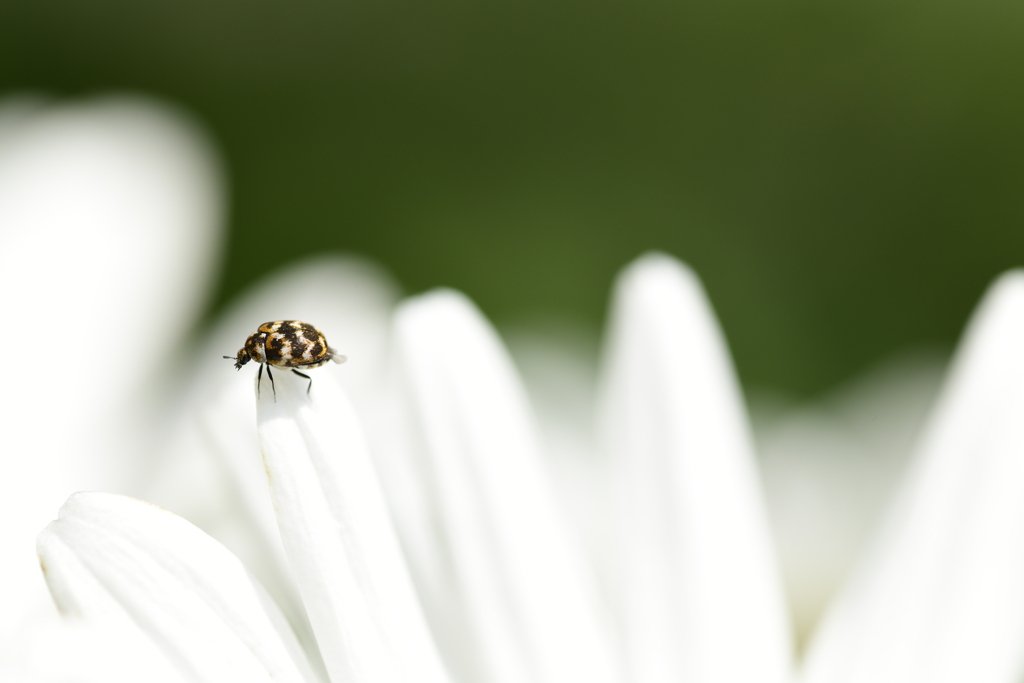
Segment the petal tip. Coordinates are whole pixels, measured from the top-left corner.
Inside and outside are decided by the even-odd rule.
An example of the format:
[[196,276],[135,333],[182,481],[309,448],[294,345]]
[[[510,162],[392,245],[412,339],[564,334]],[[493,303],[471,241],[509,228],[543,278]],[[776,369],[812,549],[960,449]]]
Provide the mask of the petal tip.
[[[982,340],[1004,337],[1016,339],[1024,338],[1024,269],[1013,269],[998,276],[985,291],[968,324],[960,348],[974,348]],[[1007,353],[1014,350],[1007,348]]]
[[656,296],[671,292],[677,296],[682,292],[698,292],[703,297],[703,287],[697,274],[687,264],[664,252],[652,251],[639,257],[624,268],[617,279],[616,288],[619,292],[645,297]]
[[989,305],[999,304],[1000,308],[1004,306],[1018,306],[1024,304],[1024,268],[1016,268],[1007,271],[996,277],[985,292],[983,299]]
[[451,341],[465,336],[466,332],[480,327],[485,318],[469,297],[456,290],[444,288],[432,290],[409,299],[400,304],[396,310],[394,321],[398,339],[412,338],[422,342],[427,338]]
[[417,315],[424,311],[428,311],[432,314],[443,313],[449,314],[453,312],[475,307],[468,297],[460,291],[450,288],[440,287],[411,297],[400,304],[397,310],[399,315]]

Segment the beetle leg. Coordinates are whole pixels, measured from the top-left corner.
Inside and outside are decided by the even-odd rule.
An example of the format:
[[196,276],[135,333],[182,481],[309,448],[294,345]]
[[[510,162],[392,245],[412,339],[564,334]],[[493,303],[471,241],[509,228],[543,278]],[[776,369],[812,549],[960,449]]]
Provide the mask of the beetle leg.
[[311,378],[307,375],[297,370],[293,369],[292,370],[293,373],[310,381],[307,387],[307,394],[309,394],[311,388],[312,382]]
[[267,364],[267,373],[272,385],[272,387],[274,394],[274,400],[276,404],[276,388],[269,364]]

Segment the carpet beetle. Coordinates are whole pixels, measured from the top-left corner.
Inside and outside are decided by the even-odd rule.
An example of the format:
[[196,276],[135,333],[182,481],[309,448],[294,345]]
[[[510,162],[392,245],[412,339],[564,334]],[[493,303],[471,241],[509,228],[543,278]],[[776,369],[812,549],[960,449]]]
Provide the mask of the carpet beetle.
[[247,338],[244,345],[235,356],[223,356],[235,361],[235,368],[239,369],[251,360],[260,364],[258,376],[258,393],[262,376],[264,364],[276,396],[276,390],[270,366],[289,369],[294,373],[309,380],[307,394],[311,388],[312,382],[311,378],[299,370],[321,367],[328,362],[342,363],[347,359],[329,346],[322,332],[312,325],[304,322],[292,320],[270,321],[259,326],[258,330]]

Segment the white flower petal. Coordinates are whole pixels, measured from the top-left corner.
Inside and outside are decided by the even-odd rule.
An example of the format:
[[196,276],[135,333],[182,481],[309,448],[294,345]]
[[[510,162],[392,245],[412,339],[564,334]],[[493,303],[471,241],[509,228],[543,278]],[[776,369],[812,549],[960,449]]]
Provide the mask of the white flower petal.
[[649,255],[628,267],[617,283],[610,330],[604,421],[610,452],[616,460],[621,491],[622,579],[621,607],[632,675],[636,681],[776,683],[789,678],[790,636],[782,591],[769,536],[743,403],[723,339],[697,278],[689,271],[667,256]]
[[83,488],[130,489],[149,463],[136,455],[153,451],[145,445],[156,402],[148,390],[197,314],[197,300],[205,291],[220,235],[219,173],[206,142],[188,120],[156,103],[124,98],[50,108],[18,102],[0,106],[0,289],[12,295],[3,297],[0,314],[30,333],[17,344],[36,343],[34,351],[22,352],[5,364],[4,385],[18,389],[0,392],[0,431],[5,437],[0,455],[5,473],[0,486],[0,554],[0,643],[6,642],[23,615],[49,602],[33,556],[33,538],[70,493]]
[[1001,278],[990,290],[971,322],[942,395],[893,509],[870,556],[836,601],[810,648],[804,679],[811,683],[948,683],[967,681],[1016,683],[1024,668],[1024,418],[1024,273],[1015,272]]
[[307,320],[324,331],[331,345],[343,349],[352,359],[338,376],[346,387],[363,397],[373,392],[379,381],[389,333],[392,308],[398,301],[397,287],[387,273],[365,258],[335,255],[303,259],[266,276],[228,308],[194,356],[185,407],[178,416],[164,450],[162,466],[145,498],[185,515],[222,542],[248,565],[282,608],[308,648],[315,647],[281,542],[260,452],[251,382],[258,369],[252,363],[238,372],[221,356],[234,354],[261,322],[283,318]]
[[133,622],[146,632],[180,669],[197,680],[208,683],[274,681],[312,683],[315,679],[283,617],[241,563],[217,542],[181,518],[159,508],[127,497],[98,493],[78,493],[62,506],[59,517],[39,535],[37,551],[54,598],[63,613],[123,629]]
[[328,671],[335,683],[444,683],[448,680],[424,620],[359,426],[347,399],[328,373],[345,368],[331,366],[311,371],[315,382],[307,395],[307,381],[283,370],[274,372],[275,386],[264,376],[257,403],[258,430],[266,471],[282,539]]
[[562,511],[555,504],[524,397],[513,368],[496,335],[468,300],[455,292],[441,291],[410,300],[396,314],[396,341],[403,374],[408,380],[417,433],[409,435],[422,446],[409,457],[419,461],[433,509],[427,522],[437,524],[444,557],[416,557],[420,579],[434,620],[448,647],[446,653],[464,680],[510,682],[616,681],[618,669],[593,579],[567,530]]

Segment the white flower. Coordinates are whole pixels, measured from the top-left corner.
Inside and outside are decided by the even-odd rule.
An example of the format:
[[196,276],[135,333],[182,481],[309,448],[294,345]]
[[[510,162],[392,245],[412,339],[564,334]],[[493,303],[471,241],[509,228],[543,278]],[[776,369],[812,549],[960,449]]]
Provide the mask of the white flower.
[[[686,681],[690,683],[849,683],[963,681],[1011,683],[1021,674],[1024,636],[1024,422],[1024,275],[1007,275],[993,288],[972,322],[941,400],[878,542],[828,611],[799,672],[793,673],[789,619],[760,491],[746,415],[722,336],[696,277],[671,258],[653,254],[631,265],[617,282],[600,391],[599,452],[589,454],[596,479],[610,482],[609,494],[579,507],[603,512],[586,547],[567,518],[517,372],[495,333],[466,298],[442,290],[406,301],[387,322],[395,291],[364,263],[328,261],[280,275],[224,321],[211,338],[175,423],[155,499],[203,523],[223,544],[171,512],[110,493],[76,493],[38,539],[39,554],[54,601],[76,623],[89,625],[82,641],[124,645],[147,680],[514,683]],[[282,317],[313,320],[353,362],[316,371],[311,395],[304,381],[282,372],[253,399],[254,374],[235,373],[219,360],[259,321]],[[225,497],[210,463],[219,463],[235,498]]]

